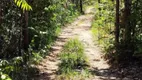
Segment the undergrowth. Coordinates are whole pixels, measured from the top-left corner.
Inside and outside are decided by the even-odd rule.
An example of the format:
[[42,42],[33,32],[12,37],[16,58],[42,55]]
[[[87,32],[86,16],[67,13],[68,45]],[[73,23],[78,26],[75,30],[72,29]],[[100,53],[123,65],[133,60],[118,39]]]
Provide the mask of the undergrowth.
[[[38,71],[35,67],[35,65],[39,64],[42,59],[46,56],[47,56],[49,52],[51,47],[56,39],[57,35],[58,37],[60,33],[62,28],[65,24],[70,23],[78,16],[80,15],[78,11],[71,11],[67,13],[61,13],[64,14],[69,14],[64,17],[64,18],[66,18],[61,20],[65,23],[60,23],[60,25],[59,25],[55,23],[54,25],[58,26],[56,27],[54,35],[47,35],[41,36],[41,34],[39,34],[35,35],[33,39],[31,41],[30,45],[28,49],[28,53],[22,52],[27,55],[18,56],[11,59],[0,59],[0,80],[27,80],[32,79],[35,75],[33,74],[38,73]],[[36,49],[36,46],[43,46],[38,49]],[[43,42],[42,41],[47,43],[43,44],[45,43],[41,43],[39,42]],[[32,34],[37,32],[31,32]],[[57,17],[56,20],[58,20]],[[44,40],[47,39],[49,40]],[[32,30],[34,30],[33,28]],[[45,38],[46,36],[47,38]]]
[[60,57],[61,63],[59,64],[59,68],[58,75],[59,73],[58,79],[64,80],[79,79],[77,80],[84,79],[85,77],[89,77],[90,74],[88,69],[87,68],[89,65],[88,60],[84,52],[84,45],[77,39],[70,39],[64,46],[62,51],[59,57]]
[[101,47],[104,54],[103,54],[105,59],[112,61],[113,60],[114,62],[114,58],[117,56],[113,53],[115,53],[114,40],[114,26],[115,26],[114,24],[115,18],[113,17],[115,13],[114,10],[115,12],[114,7],[114,3],[110,1],[102,1],[101,3],[97,4],[95,4],[95,12],[96,10],[94,20],[92,24],[92,29],[91,29],[94,40],[95,43],[96,41],[98,45],[99,43],[100,48]]

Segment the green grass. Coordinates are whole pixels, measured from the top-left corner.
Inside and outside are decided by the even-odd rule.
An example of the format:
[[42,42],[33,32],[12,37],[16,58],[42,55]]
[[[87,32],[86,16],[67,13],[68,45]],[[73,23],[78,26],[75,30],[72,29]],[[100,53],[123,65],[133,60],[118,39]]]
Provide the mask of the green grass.
[[89,72],[87,68],[89,64],[88,61],[88,60],[84,52],[84,45],[77,39],[70,39],[64,46],[60,56],[61,63],[59,65],[59,69],[58,73],[59,73],[58,79],[61,80],[59,79],[64,80],[77,79],[79,80],[83,78],[84,79],[85,77],[89,77],[90,73],[89,75]]

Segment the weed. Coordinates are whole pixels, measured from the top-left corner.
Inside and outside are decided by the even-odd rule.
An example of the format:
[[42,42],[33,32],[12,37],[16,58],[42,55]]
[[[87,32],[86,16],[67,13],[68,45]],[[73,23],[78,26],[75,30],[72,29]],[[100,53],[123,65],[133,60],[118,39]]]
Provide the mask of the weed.
[[73,78],[75,78],[77,76],[86,77],[84,76],[88,75],[89,71],[87,69],[88,64],[89,66],[88,61],[88,60],[84,52],[84,45],[77,39],[70,39],[64,46],[60,56],[61,63],[59,65],[59,69],[60,79],[62,79],[62,78],[66,80]]

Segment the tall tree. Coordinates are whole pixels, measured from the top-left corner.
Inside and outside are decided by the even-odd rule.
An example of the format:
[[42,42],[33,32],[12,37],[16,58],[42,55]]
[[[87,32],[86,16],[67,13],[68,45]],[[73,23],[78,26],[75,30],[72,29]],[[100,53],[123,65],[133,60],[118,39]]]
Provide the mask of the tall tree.
[[131,40],[131,30],[130,21],[131,7],[131,0],[124,0],[124,7],[125,5],[124,11],[125,17],[124,15],[125,19],[125,24],[124,25],[125,29],[124,38],[124,42],[127,44],[129,44]]
[[[22,32],[23,36],[23,47],[25,51],[28,51],[29,42],[28,35],[28,11],[26,11],[26,8],[22,14],[23,20]],[[29,0],[27,0],[26,4],[28,1]]]
[[23,16],[23,24],[22,28],[23,32],[22,30],[23,36],[23,48],[27,51],[29,45],[27,44],[29,44],[28,40],[29,42],[28,37],[28,11],[24,11],[22,18]]
[[115,41],[116,47],[118,45],[119,41],[119,31],[120,33],[119,24],[119,4],[120,4],[119,0],[116,0],[116,16],[115,29]]

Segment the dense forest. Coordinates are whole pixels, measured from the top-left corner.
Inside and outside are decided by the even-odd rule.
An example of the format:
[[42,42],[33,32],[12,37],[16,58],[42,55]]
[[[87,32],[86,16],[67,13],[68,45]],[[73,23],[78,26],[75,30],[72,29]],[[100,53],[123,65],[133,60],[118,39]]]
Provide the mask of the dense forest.
[[[142,50],[142,0],[0,0],[0,80],[122,80],[142,80],[141,74],[137,74],[141,70]],[[131,77],[127,77],[128,74],[120,73],[121,77],[113,79],[107,78],[101,79],[103,78],[98,79],[93,76],[97,76],[97,70],[100,66],[106,66],[107,64],[114,69],[118,69],[117,73],[125,67],[125,68],[137,69],[132,71],[130,75]],[[45,77],[48,76],[44,74],[44,79],[41,79],[41,68],[39,68],[39,64],[47,65],[43,67],[55,67],[51,64],[45,63],[43,61],[48,62],[49,56],[53,53],[55,61],[53,61],[58,63],[58,68],[54,75],[56,75],[56,78],[52,79]],[[53,47],[55,44],[56,46],[61,48],[56,56]],[[62,45],[57,45],[57,40],[62,41]],[[65,36],[65,38],[60,38],[61,34]],[[129,69],[125,70],[129,75]],[[104,77],[109,77],[107,72],[103,71],[108,75]],[[101,61],[106,62],[105,65]],[[43,72],[47,70],[44,68]],[[98,60],[101,63],[97,63]],[[48,69],[46,73],[48,74]],[[95,66],[100,65],[99,67]],[[133,74],[138,75],[134,76]]]

